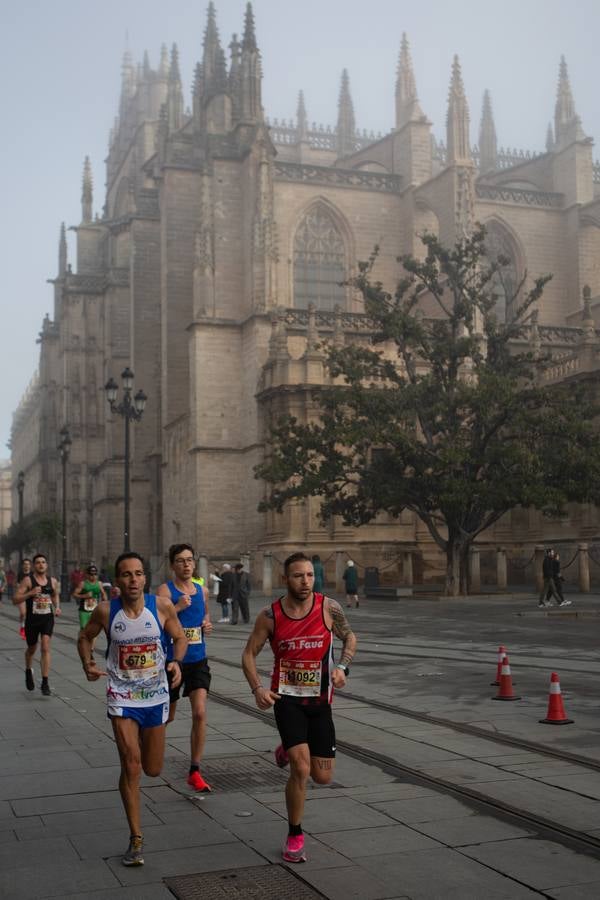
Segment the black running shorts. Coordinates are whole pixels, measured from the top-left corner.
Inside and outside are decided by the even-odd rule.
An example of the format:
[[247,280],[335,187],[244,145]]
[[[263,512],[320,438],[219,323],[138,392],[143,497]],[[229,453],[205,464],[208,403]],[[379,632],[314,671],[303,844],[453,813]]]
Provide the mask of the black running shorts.
[[182,680],[177,688],[170,688],[170,702],[173,703],[179,699],[181,688],[183,688],[183,696],[187,697],[195,690],[203,688],[208,692],[210,687],[211,677],[210,670],[207,660],[205,659],[196,662],[186,663],[182,663]]
[[43,614],[45,615],[31,616],[26,617],[24,628],[25,630],[26,642],[28,646],[32,646],[36,645],[40,636],[45,635],[52,636],[54,625],[54,615],[50,614]]
[[335,730],[332,716],[331,705],[326,703],[310,705],[286,700],[275,701],[274,708],[275,718],[285,751],[294,746],[304,743],[308,744],[311,757],[334,758],[336,749],[335,736]]

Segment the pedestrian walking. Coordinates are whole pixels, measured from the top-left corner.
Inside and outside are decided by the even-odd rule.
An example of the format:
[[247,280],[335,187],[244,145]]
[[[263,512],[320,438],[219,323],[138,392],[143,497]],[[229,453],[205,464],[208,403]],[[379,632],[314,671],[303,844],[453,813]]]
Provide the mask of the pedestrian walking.
[[[274,753],[279,767],[290,765],[290,775],[285,791],[288,826],[288,834],[283,849],[283,858],[288,862],[306,861],[302,821],[308,778],[321,785],[330,784],[334,773],[336,742],[331,706],[334,688],[344,688],[356,647],[356,638],[340,605],[334,600],[314,591],[314,572],[311,560],[301,551],[288,556],[284,564],[284,576],[287,593],[259,613],[242,657],[243,670],[259,709],[266,710],[273,706],[281,743]],[[269,688],[264,687],[258,674],[256,659],[268,640],[274,655],[274,664]],[[336,666],[333,661],[333,636],[342,641],[341,657]]]
[[538,602],[538,607],[547,607],[552,605],[552,597],[555,597],[559,604],[560,600],[554,581],[554,564],[553,566],[554,553],[553,549],[548,548],[544,556],[542,568],[543,581],[543,585]]
[[[129,846],[121,861],[124,866],[139,866],[144,864],[140,808],[140,780],[142,771],[151,778],[160,775],[164,761],[165,727],[169,712],[169,691],[167,672],[171,673],[171,687],[177,688],[182,678],[182,662],[187,649],[187,641],[170,599],[144,594],[145,574],[142,556],[132,551],[125,551],[115,562],[115,580],[120,590],[120,597],[100,604],[93,611],[89,621],[79,635],[78,650],[87,680],[92,682],[107,676],[108,715],[111,722],[121,764],[119,788],[130,831]],[[105,671],[99,668],[91,653],[92,643],[103,629],[107,637],[108,645]],[[166,662],[164,644],[169,637],[173,642],[173,660]]]
[[[552,575],[555,588],[559,598],[558,607],[564,607],[572,605],[572,600],[564,598],[563,589],[563,584],[564,580],[561,574],[561,570],[560,555],[558,551],[553,551],[552,564]],[[548,601],[551,593],[549,589],[545,599]]]

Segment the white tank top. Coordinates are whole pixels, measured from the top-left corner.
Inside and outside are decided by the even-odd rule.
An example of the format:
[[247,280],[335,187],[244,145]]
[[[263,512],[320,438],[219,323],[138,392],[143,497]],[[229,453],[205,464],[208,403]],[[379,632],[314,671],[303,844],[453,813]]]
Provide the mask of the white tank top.
[[110,642],[107,659],[107,698],[110,706],[135,707],[149,707],[168,702],[169,694],[165,663],[165,653],[162,641],[162,630],[157,616],[155,596],[145,596],[145,607],[136,619],[127,618],[121,606],[111,620],[109,637]]

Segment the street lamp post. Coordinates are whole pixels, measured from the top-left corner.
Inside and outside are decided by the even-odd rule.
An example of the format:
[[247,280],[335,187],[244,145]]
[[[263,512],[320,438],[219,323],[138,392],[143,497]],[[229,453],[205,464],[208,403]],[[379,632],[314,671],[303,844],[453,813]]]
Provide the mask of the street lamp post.
[[64,426],[60,432],[60,440],[58,447],[62,468],[62,549],[61,572],[60,578],[61,586],[61,599],[63,603],[69,601],[67,562],[67,482],[66,477],[67,463],[69,458],[71,443],[72,443],[69,432],[68,427]]
[[129,477],[130,455],[130,421],[139,421],[142,417],[145,408],[147,397],[141,389],[132,397],[134,374],[128,366],[121,374],[124,392],[122,401],[117,404],[118,386],[111,376],[104,388],[111,411],[118,414],[124,418],[125,426],[124,471],[124,550],[128,551],[130,547],[130,525],[129,521],[130,493]]
[[18,517],[20,538],[19,541],[19,564],[21,565],[23,557],[22,536],[23,508],[23,495],[25,483],[25,475],[22,470],[18,472],[17,481],[18,503]]

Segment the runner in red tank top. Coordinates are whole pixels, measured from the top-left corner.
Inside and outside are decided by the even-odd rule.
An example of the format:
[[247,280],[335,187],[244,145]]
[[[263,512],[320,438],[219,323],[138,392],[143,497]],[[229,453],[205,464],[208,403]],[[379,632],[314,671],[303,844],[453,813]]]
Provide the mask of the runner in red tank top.
[[[286,788],[286,803],[289,826],[288,836],[283,851],[283,858],[292,863],[306,860],[301,823],[309,774],[318,785],[331,783],[335,762],[335,732],[331,712],[331,701],[334,688],[344,688],[356,647],[356,639],[339,604],[334,600],[313,591],[314,573],[311,560],[304,553],[295,553],[285,561],[283,570],[288,593],[258,615],[242,657],[243,669],[259,708],[265,710],[273,705],[281,742],[275,754],[279,766],[290,764],[290,775]],[[270,689],[261,685],[256,666],[256,658],[269,640],[275,659]],[[333,665],[333,636],[343,642],[340,663]]]

